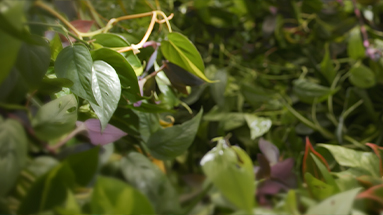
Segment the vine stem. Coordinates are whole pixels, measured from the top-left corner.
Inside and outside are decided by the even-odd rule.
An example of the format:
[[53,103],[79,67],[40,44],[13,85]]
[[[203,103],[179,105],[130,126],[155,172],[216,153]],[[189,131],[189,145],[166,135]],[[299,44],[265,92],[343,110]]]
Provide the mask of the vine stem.
[[45,4],[40,0],[39,0],[35,2],[34,5],[39,7],[47,11],[56,17],[62,22],[69,28],[81,39],[82,39],[81,33],[68,21],[62,16],[57,12],[56,11]]
[[60,148],[61,147],[72,138],[77,135],[77,134],[87,130],[87,129],[85,125],[86,124],[82,124],[79,126],[63,139],[61,140],[53,146],[47,146],[47,149],[50,151],[54,151]]

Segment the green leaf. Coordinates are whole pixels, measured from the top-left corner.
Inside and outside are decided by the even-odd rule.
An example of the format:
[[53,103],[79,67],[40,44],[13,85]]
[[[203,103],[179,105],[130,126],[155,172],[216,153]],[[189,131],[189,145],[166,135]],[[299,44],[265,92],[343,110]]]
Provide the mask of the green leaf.
[[333,81],[336,75],[336,70],[335,72],[334,66],[332,62],[330,57],[329,46],[330,45],[326,44],[325,49],[325,54],[322,61],[320,65],[321,67],[321,72],[327,80],[330,85]]
[[308,172],[306,172],[304,176],[306,182],[309,190],[311,194],[314,198],[318,200],[322,200],[334,194],[335,189],[334,188],[334,187],[316,178],[311,174]]
[[70,192],[68,189],[66,197],[67,196],[64,206],[55,208],[55,212],[62,215],[77,214],[81,214],[82,212],[80,206],[75,197],[73,193],[74,192]]
[[359,27],[355,27],[350,31],[350,35],[349,36],[347,50],[349,57],[356,60],[361,59],[365,57],[365,49],[363,45],[362,37],[361,36],[361,32]]
[[308,81],[304,79],[298,79],[293,81],[293,91],[298,97],[301,101],[307,103],[311,103],[317,98],[318,103],[323,101],[327,99],[327,97],[335,93],[338,90],[333,90],[327,87],[316,84]]
[[90,102],[90,104],[100,120],[101,124],[102,130],[105,128],[117,107],[120,99],[121,93],[121,88],[120,81],[116,72],[112,66],[103,61],[98,61],[93,62],[92,73],[92,88],[94,96],[97,101],[98,105],[94,103]]
[[86,187],[91,181],[94,177],[98,169],[99,157],[100,147],[95,147],[93,148],[79,153],[73,154],[67,157],[65,160],[68,164],[75,176],[76,183],[81,186]]
[[[302,174],[304,174],[308,172],[318,179],[322,181],[325,181],[325,175],[328,173],[324,171],[326,170],[329,171],[329,167],[327,162],[323,157],[322,155],[315,151],[308,137],[306,137],[306,145],[305,150],[302,167]],[[323,165],[319,166],[318,167],[318,163],[320,163]],[[317,160],[314,159],[317,158]]]
[[41,177],[37,179],[29,190],[27,194],[22,201],[18,211],[19,214],[33,214],[48,210],[60,205],[64,202],[67,197],[67,190],[72,188],[74,184],[74,175],[67,163],[62,163],[62,164],[54,168],[50,171]]
[[104,61],[113,67],[117,73],[120,80],[121,85],[122,89],[121,93],[123,97],[127,99],[132,103],[136,102],[141,99],[139,87],[137,77],[132,67],[124,57],[119,53],[115,51],[106,48],[102,48],[96,50],[92,52],[92,57],[94,61],[99,60]]
[[20,172],[24,166],[27,160],[27,140],[26,135],[22,126],[16,120],[10,119],[4,121],[0,116],[0,175],[3,175],[0,178],[0,196],[3,196],[12,188],[16,181]]
[[269,118],[259,117],[255,115],[251,114],[245,114],[245,116],[244,116],[248,126],[250,128],[251,138],[253,140],[259,137],[260,137],[267,132],[268,132],[271,127],[272,123],[272,122]]
[[349,72],[350,74],[349,79],[352,84],[357,87],[362,88],[368,88],[372,87],[376,84],[376,80],[375,73],[369,68],[365,66],[360,62],[358,62],[351,68]]
[[42,106],[38,111],[32,121],[32,125],[36,134],[40,139],[45,140],[50,140],[58,138],[74,129],[77,118],[77,102],[75,96],[71,94],[72,95],[67,95],[54,100]]
[[297,198],[296,192],[293,190],[289,190],[286,196],[285,202],[285,208],[288,213],[292,215],[300,215],[300,213],[298,209]]
[[61,51],[57,57],[55,64],[55,72],[58,78],[66,78],[72,81],[75,84],[70,88],[72,92],[81,97],[89,101],[98,104],[94,97],[92,89],[92,65],[93,61],[89,51],[84,45],[76,44],[72,46],[68,46]]
[[317,146],[323,147],[329,150],[335,159],[339,164],[339,165],[349,167],[356,167],[368,170],[373,176],[379,176],[379,162],[378,160],[373,153],[367,152],[358,151],[350,149],[340,146],[324,144],[320,144]]
[[136,114],[138,115],[139,119],[139,131],[140,135],[143,140],[143,141],[147,142],[150,136],[158,130],[162,128],[161,127],[159,123],[159,119],[160,121],[158,114],[149,113],[141,112],[137,111]]
[[202,159],[200,163],[205,174],[222,193],[228,200],[240,209],[245,210],[248,212],[252,211],[254,206],[255,184],[255,177],[252,162],[250,158],[243,150],[236,146],[228,147],[223,138],[218,141],[217,146],[207,153]]
[[225,98],[224,94],[228,80],[228,73],[226,69],[225,68],[217,69],[214,65],[210,65],[210,66],[206,68],[206,72],[207,76],[215,80],[218,80],[218,82],[214,83],[209,86],[212,97],[216,103],[219,107],[223,107],[225,103]]
[[350,214],[356,195],[360,192],[361,188],[354,188],[354,189],[343,192],[332,196],[328,198],[316,205],[312,207],[310,207],[306,214]]
[[180,213],[180,206],[178,202],[178,197],[176,191],[164,173],[146,157],[140,153],[134,152],[130,152],[127,156],[123,157],[120,162],[122,168],[122,172],[127,181],[134,187],[146,196],[150,200],[157,214],[176,214]]
[[52,40],[50,42],[51,58],[54,62],[55,61],[58,55],[62,50],[63,49],[60,37],[58,33],[56,33]]
[[[119,35],[110,33],[102,33],[104,34],[99,34],[92,37],[92,39],[93,39],[97,40],[95,42],[105,47],[112,48],[124,47],[131,46],[129,42],[125,40],[125,38]],[[127,51],[129,52],[124,52],[123,54],[127,60],[134,70],[137,76],[141,75],[143,71],[143,67],[139,59],[133,52],[134,51]]]
[[202,58],[198,52],[196,48],[186,37],[179,33],[173,33],[168,33],[168,40],[161,41],[161,50],[165,58],[171,62],[177,65],[200,78],[207,82],[211,83],[213,82],[206,77],[204,73],[205,67]]
[[1,67],[0,68],[0,85],[8,75],[16,61],[18,53],[22,43],[17,39],[8,34],[1,30],[0,31],[0,39],[1,37],[0,44],[0,63]]
[[203,111],[201,110],[194,118],[182,124],[158,130],[150,136],[146,144],[150,150],[152,156],[158,159],[165,160],[172,159],[180,155],[186,151],[192,143],[195,137],[198,130],[201,118]]
[[90,203],[91,214],[155,214],[152,206],[145,196],[132,187],[125,183],[117,179],[99,176],[96,183],[92,196]]
[[35,44],[29,44],[24,42],[21,47],[18,55],[16,63],[16,67],[17,71],[21,74],[21,77],[26,84],[27,84],[30,89],[36,89],[40,84],[43,78],[46,73],[50,63],[50,58],[51,54],[50,52],[50,48],[46,40],[38,36],[34,36],[30,37],[35,41]]
[[68,88],[72,86],[73,84],[74,83],[70,80],[65,78],[54,78],[44,77],[40,85],[39,86],[38,91],[41,93],[47,94],[51,94],[56,93],[62,90],[63,87]]

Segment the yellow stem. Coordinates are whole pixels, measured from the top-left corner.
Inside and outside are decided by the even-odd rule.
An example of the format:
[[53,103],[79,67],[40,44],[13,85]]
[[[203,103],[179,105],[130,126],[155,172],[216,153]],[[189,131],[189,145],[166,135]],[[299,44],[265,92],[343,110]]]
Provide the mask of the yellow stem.
[[44,3],[40,1],[36,1],[34,4],[39,7],[47,11],[53,15],[57,18],[62,22],[70,29],[81,39],[82,39],[81,34],[72,24],[63,17],[57,12],[48,6],[44,4]]

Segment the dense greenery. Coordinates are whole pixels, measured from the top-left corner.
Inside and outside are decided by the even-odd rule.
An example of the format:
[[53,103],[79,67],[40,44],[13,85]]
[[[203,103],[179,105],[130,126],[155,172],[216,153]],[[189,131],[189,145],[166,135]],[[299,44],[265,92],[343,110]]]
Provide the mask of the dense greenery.
[[0,214],[327,214],[378,214],[383,208],[383,131],[382,101],[383,85],[383,2],[376,0],[220,0],[50,1],[24,1],[0,0]]

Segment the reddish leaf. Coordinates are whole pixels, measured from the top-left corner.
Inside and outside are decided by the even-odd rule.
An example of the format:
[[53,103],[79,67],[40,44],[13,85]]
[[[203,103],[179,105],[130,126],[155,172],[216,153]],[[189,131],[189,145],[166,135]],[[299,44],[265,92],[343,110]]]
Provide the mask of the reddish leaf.
[[375,144],[371,143],[366,143],[366,145],[372,148],[374,152],[378,157],[380,162],[379,161],[380,174],[381,178],[383,175],[383,163],[382,159],[383,155],[383,147],[380,147]]
[[312,154],[318,158],[327,168],[330,171],[327,163],[323,156],[316,152],[312,146],[308,137],[306,137],[306,146],[305,151],[302,168],[302,175],[305,175],[306,172],[308,172],[318,179],[325,181],[319,169],[314,160],[310,154]]
[[94,21],[84,20],[75,20],[70,22],[79,32],[85,33],[89,31],[94,23]]
[[86,129],[88,133],[88,136],[92,144],[97,145],[103,145],[114,142],[115,141],[128,134],[124,132],[112,125],[108,124],[102,132],[101,129],[101,124],[99,120],[97,119],[88,119],[87,121],[83,122],[79,122],[79,121],[76,123],[77,127],[84,125],[85,125]]
[[370,209],[378,211],[379,210],[383,209],[383,184],[369,188],[368,190],[367,190],[359,194],[358,194],[356,198],[360,200],[365,200],[365,203]]
[[366,188],[366,189],[374,186],[382,184],[382,179],[367,175],[363,175],[356,178],[356,179],[360,185]]

